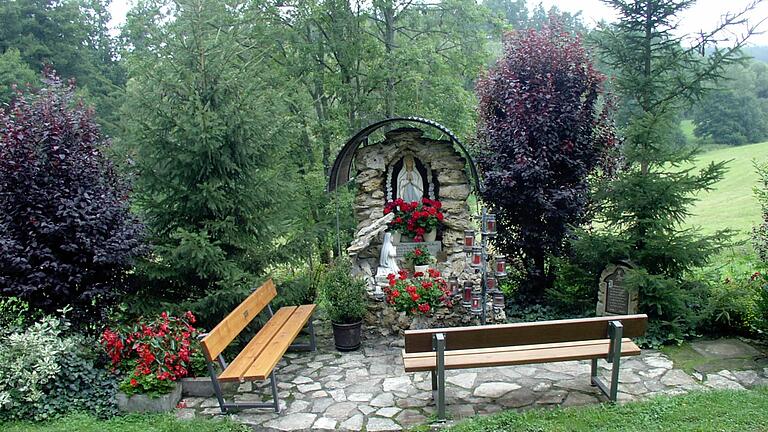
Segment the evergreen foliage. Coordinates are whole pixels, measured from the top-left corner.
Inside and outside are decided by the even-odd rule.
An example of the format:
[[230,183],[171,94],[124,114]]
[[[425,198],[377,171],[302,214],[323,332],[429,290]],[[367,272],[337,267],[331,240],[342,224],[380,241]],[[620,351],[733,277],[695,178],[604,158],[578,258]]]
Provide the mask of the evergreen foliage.
[[682,227],[697,192],[708,190],[721,178],[725,170],[725,162],[713,163],[697,172],[680,165],[692,160],[697,153],[675,145],[673,138],[679,112],[705,94],[712,81],[722,78],[725,67],[739,62],[739,48],[744,41],[740,39],[731,47],[714,49],[707,57],[700,54],[704,44],[724,28],[739,21],[744,14],[727,15],[720,26],[694,46],[684,47],[681,36],[673,34],[679,14],[695,2],[688,0],[646,0],[638,1],[612,0],[605,2],[615,8],[620,17],[618,24],[603,27],[596,40],[604,61],[616,74],[614,88],[629,104],[631,110],[628,122],[622,131],[624,136],[623,151],[624,163],[616,178],[601,185],[594,199],[600,206],[601,229],[582,236],[576,243],[576,255],[584,254],[596,257],[589,270],[596,275],[609,260],[628,259],[640,267],[629,276],[628,283],[639,288],[642,312],[648,313],[650,318],[649,340],[651,344],[683,340],[696,325],[692,309],[696,306],[689,294],[694,287],[685,280],[686,271],[705,263],[727,238],[727,232],[704,236],[696,230]]
[[126,292],[125,275],[133,264],[133,260],[143,249],[141,239],[142,227],[129,212],[126,186],[117,176],[110,163],[101,155],[107,144],[93,118],[93,112],[73,97],[74,87],[62,84],[56,77],[50,75],[45,80],[46,88],[35,97],[21,95],[6,110],[0,110],[0,206],[3,210],[0,216],[0,295],[17,297],[29,305],[29,313],[54,314],[68,304],[73,308],[71,319],[74,324],[81,326],[102,320],[109,306],[120,300]]
[[129,169],[136,177],[136,203],[150,230],[153,254],[139,269],[149,280],[140,297],[144,306],[166,301],[177,307],[179,302],[190,299],[189,308],[199,315],[204,326],[213,326],[244,297],[267,266],[274,263],[275,240],[293,219],[290,214],[279,217],[292,196],[285,193],[295,171],[285,146],[280,145],[284,131],[281,116],[285,109],[279,92],[270,88],[275,76],[264,74],[262,51],[253,48],[266,42],[259,26],[251,25],[261,16],[257,5],[235,10],[215,0],[177,1],[173,20],[168,20],[160,8],[148,9],[142,24],[146,32],[144,44],[129,60],[133,70],[126,107],[124,150],[136,165]]
[[484,187],[482,198],[497,216],[500,231],[495,243],[505,253],[520,260],[523,266],[522,293],[540,296],[554,279],[548,264],[549,256],[561,256],[569,225],[583,223],[589,194],[589,176],[595,172],[609,149],[615,145],[612,126],[608,117],[608,107],[600,98],[603,76],[595,70],[579,40],[556,25],[539,30],[511,33],[506,42],[504,56],[478,85],[480,122],[479,129],[480,154],[478,162],[482,172]]
[[10,49],[0,55],[0,104],[10,102],[14,94],[13,87],[23,88],[27,85],[37,83],[38,79],[37,74],[24,63],[21,58],[20,53],[17,49]]

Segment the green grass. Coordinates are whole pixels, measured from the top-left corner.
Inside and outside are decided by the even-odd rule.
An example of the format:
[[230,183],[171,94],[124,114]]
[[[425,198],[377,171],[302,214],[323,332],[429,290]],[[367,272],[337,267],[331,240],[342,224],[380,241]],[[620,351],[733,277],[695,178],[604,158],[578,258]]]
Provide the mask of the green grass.
[[728,171],[723,180],[714,185],[714,191],[699,193],[699,201],[691,208],[692,215],[686,223],[690,226],[700,227],[704,233],[712,233],[720,229],[730,228],[738,232],[738,238],[746,238],[751,231],[752,227],[760,222],[760,207],[753,195],[752,188],[757,184],[758,178],[752,163],[754,159],[763,160],[768,158],[768,142],[742,146],[722,148],[704,153],[699,156],[696,162],[696,167],[703,167],[711,162],[732,161],[727,165]]
[[74,415],[58,420],[41,423],[20,422],[16,423],[0,423],[0,429],[4,432],[69,432],[73,431],[82,432],[243,432],[252,431],[248,427],[223,420],[178,420],[173,416],[168,414],[158,415],[130,415],[113,418],[109,420],[100,420],[84,415]]
[[722,391],[700,392],[671,397],[660,397],[645,401],[613,406],[606,404],[583,407],[547,410],[541,409],[522,412],[509,411],[489,417],[476,417],[462,422],[451,428],[449,432],[476,432],[509,431],[532,432],[585,431],[647,432],[662,431],[732,431],[747,432],[768,430],[768,388],[746,391]]

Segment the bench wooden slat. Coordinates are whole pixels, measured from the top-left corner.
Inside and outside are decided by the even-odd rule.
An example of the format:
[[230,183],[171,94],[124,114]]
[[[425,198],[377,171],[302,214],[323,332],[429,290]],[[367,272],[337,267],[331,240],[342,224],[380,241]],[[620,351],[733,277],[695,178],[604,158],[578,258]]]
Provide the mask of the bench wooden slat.
[[[481,353],[476,350],[458,350],[445,352],[445,369],[459,369],[553,362],[602,358],[607,355],[610,343],[607,339],[588,341],[593,343],[575,345],[569,344],[554,344],[546,349],[541,345],[531,345],[524,347],[526,349],[508,349],[511,347],[501,347],[484,349]],[[430,371],[436,369],[436,354],[432,353],[421,353],[417,356],[405,353],[403,357],[405,372],[417,372]],[[627,338],[622,341],[622,356],[639,355],[641,351],[639,347]]]
[[405,331],[405,353],[432,352],[432,338],[435,333],[446,333],[446,351],[478,348],[488,348],[509,346],[554,343],[585,340],[607,339],[608,323],[615,320],[622,322],[624,337],[638,337],[644,335],[647,324],[647,315],[610,316],[590,318],[480,326],[481,327],[458,327]]
[[205,354],[209,361],[213,361],[229,344],[269,303],[276,295],[276,289],[273,282],[270,278],[261,286],[250,295],[213,329],[201,342]]
[[[574,347],[601,344],[608,341],[605,339],[598,340],[578,341],[546,344],[542,344],[522,345],[506,347],[484,348],[459,350],[463,354],[479,354],[492,353],[500,351],[506,351],[510,352],[515,351],[540,350],[545,349],[563,347]],[[435,352],[428,352],[406,353],[403,350],[403,358],[415,359],[418,358],[434,358]],[[622,342],[631,342],[630,338],[624,338]],[[447,354],[451,352],[446,352]]]
[[263,380],[267,378],[304,326],[306,325],[315,309],[316,305],[304,305],[297,307],[288,320],[266,346],[261,355],[257,358],[246,372],[242,378],[257,380]]
[[248,344],[218,377],[219,381],[240,381],[250,367],[258,356],[263,353],[268,344],[285,324],[296,310],[295,306],[281,308],[259,331],[251,340]]

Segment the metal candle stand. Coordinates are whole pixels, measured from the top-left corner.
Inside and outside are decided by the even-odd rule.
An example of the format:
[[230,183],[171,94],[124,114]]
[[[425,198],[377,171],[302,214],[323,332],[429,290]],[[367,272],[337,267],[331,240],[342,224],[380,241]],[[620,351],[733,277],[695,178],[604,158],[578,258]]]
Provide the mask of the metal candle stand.
[[[464,243],[464,251],[467,255],[469,265],[477,272],[481,272],[481,285],[479,293],[474,289],[472,282],[466,280],[462,293],[462,303],[465,307],[469,306],[472,313],[481,317],[481,324],[486,325],[487,296],[492,295],[493,309],[503,309],[505,304],[503,292],[498,287],[498,279],[507,277],[506,266],[506,260],[503,255],[493,256],[488,251],[488,242],[496,236],[496,220],[494,214],[488,214],[484,207],[480,216],[481,228],[481,235],[479,245],[474,230],[465,230]],[[490,272],[488,266],[489,262],[493,262],[493,266]],[[468,299],[468,290],[470,290],[471,295]],[[454,286],[458,289],[458,281]]]

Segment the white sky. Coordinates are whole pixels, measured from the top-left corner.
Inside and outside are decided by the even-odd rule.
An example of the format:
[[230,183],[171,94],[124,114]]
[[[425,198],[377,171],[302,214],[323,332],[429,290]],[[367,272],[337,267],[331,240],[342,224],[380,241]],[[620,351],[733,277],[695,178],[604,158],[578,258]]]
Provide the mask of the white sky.
[[[687,10],[685,14],[681,16],[680,31],[686,33],[695,33],[713,28],[719,21],[722,15],[730,11],[737,11],[742,9],[753,0],[699,0],[693,7]],[[581,10],[584,23],[591,27],[600,20],[613,21],[617,18],[611,8],[607,6],[600,0],[528,0],[529,8],[534,8],[540,1],[547,10],[553,5],[564,11],[575,13]],[[112,15],[111,27],[114,29],[124,22],[126,13],[133,2],[132,0],[113,0],[109,8]],[[761,19],[768,17],[768,0],[766,0],[751,13],[750,20],[756,23]],[[753,45],[768,45],[768,34],[754,35],[750,40]],[[761,28],[768,31],[768,23],[764,23]]]

